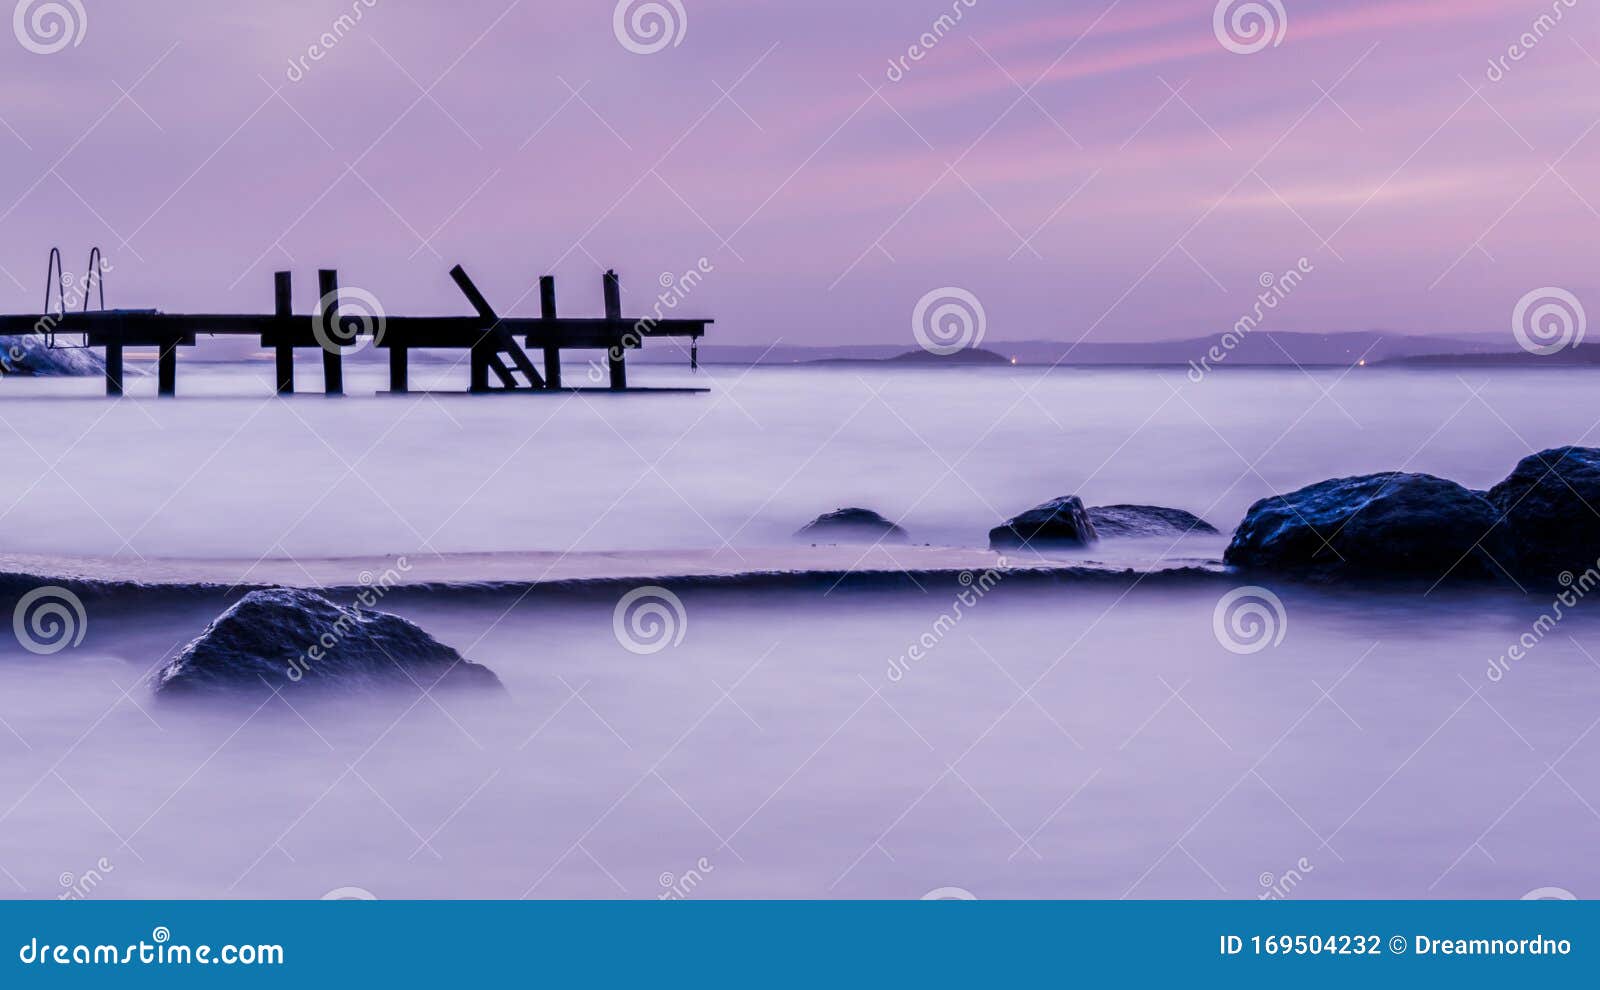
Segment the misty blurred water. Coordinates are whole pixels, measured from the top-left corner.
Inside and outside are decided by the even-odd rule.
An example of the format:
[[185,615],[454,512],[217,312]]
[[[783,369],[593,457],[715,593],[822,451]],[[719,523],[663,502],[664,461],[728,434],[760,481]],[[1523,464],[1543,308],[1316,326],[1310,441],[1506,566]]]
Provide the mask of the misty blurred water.
[[1600,829],[1600,668],[1593,656],[1600,615],[1581,611],[1493,680],[1488,664],[1529,628],[1538,607],[1497,597],[1395,597],[1283,588],[1284,640],[1251,656],[1231,653],[1212,634],[1219,587],[1014,589],[1001,583],[919,658],[890,669],[950,608],[954,587],[858,594],[734,595],[684,590],[685,638],[653,656],[629,653],[613,635],[611,602],[419,598],[385,603],[499,672],[511,695],[502,701],[410,691],[334,705],[289,692],[261,707],[154,704],[139,675],[208,620],[213,608],[93,610],[84,645],[48,658],[25,655],[7,638],[0,657],[0,895],[50,897],[106,860],[92,897],[316,897],[355,886],[381,897],[655,897],[692,880],[696,897],[914,897],[955,886],[981,897],[1256,897],[1277,889],[1295,897],[1514,897],[1552,885],[1589,897],[1600,885],[1592,850]]
[[[0,418],[11,433],[9,470],[0,474],[0,515],[8,551],[161,556],[235,556],[754,546],[783,543],[803,522],[841,505],[864,505],[902,522],[918,543],[976,546],[1001,519],[1058,495],[1080,493],[1089,504],[1150,503],[1189,509],[1229,532],[1253,500],[1334,476],[1400,468],[1442,474],[1475,488],[1493,485],[1525,454],[1548,446],[1593,440],[1596,426],[1588,398],[1600,379],[1590,370],[1223,370],[1196,384],[1174,370],[979,368],[918,370],[851,366],[758,368],[638,366],[634,385],[707,385],[709,394],[371,398],[384,381],[381,366],[353,365],[343,401],[305,394],[287,402],[270,398],[269,365],[181,365],[178,402],[135,397],[114,405],[100,397],[98,380],[6,379],[0,383]],[[419,364],[414,377],[460,389],[465,369]],[[319,387],[315,367],[301,366],[302,385]],[[144,378],[132,386],[136,397],[154,390]]]
[[[93,603],[83,644],[44,658],[0,642],[0,895],[50,897],[94,881],[91,897],[308,897],[356,886],[382,897],[656,896],[692,885],[694,896],[911,897],[953,886],[983,897],[1516,896],[1553,885],[1586,897],[1599,887],[1600,791],[1600,618],[1579,607],[1520,661],[1489,671],[1549,603],[1504,593],[1338,592],[1282,587],[1281,644],[1243,656],[1215,633],[1215,608],[1229,581],[1185,586],[1000,585],[954,625],[939,629],[956,589],[736,594],[684,589],[683,643],[644,657],[620,645],[610,600],[398,595],[383,603],[502,675],[509,700],[400,694],[333,705],[290,694],[257,708],[155,705],[145,677],[227,603]],[[638,383],[711,383],[713,395],[269,400],[259,367],[184,367],[179,401],[106,403],[85,380],[0,382],[0,417],[15,434],[0,490],[8,551],[234,556],[445,550],[754,546],[779,542],[816,512],[856,502],[901,519],[919,541],[972,546],[1000,516],[1062,493],[1187,507],[1227,530],[1253,498],[1334,475],[1390,468],[1432,471],[1483,488],[1531,449],[1588,439],[1590,372],[1227,371],[1198,384],[1162,371],[768,369],[636,369]],[[937,628],[936,645],[891,676],[891,665]],[[375,368],[355,368],[351,393],[377,387]]]

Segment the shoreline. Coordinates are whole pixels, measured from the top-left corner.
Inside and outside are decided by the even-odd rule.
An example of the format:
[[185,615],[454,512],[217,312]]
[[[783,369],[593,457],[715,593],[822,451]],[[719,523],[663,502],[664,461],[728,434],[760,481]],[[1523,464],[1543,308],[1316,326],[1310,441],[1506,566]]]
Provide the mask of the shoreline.
[[598,551],[563,553],[551,551],[362,556],[296,560],[276,558],[253,561],[193,558],[128,558],[0,553],[0,588],[18,594],[42,584],[56,585],[90,597],[232,595],[269,588],[296,588],[337,595],[381,587],[385,595],[520,592],[537,587],[541,594],[611,593],[645,584],[737,590],[916,588],[922,585],[969,582],[977,575],[993,572],[1008,580],[1030,583],[1231,580],[1235,575],[1218,560],[1201,557],[1154,557],[1115,562],[1028,554],[1014,559],[989,550],[932,547],[826,546],[732,550]]

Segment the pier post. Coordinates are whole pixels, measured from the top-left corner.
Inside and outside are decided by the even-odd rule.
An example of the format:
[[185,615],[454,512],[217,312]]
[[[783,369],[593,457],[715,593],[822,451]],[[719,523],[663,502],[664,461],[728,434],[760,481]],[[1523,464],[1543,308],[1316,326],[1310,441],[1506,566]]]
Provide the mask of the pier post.
[[106,396],[111,397],[121,397],[124,393],[123,385],[124,375],[124,347],[120,340],[106,343],[105,354],[105,378]]
[[[550,389],[561,389],[561,365],[560,348],[557,342],[552,341],[544,345],[543,356],[545,368],[546,387]],[[541,308],[541,319],[552,320],[557,317],[555,286],[554,276],[542,276],[539,281]]]
[[[294,394],[294,354],[292,342],[287,338],[288,330],[284,328],[279,330],[280,336],[275,348],[276,362],[276,389],[278,395]],[[275,316],[286,319],[292,316],[292,276],[290,272],[280,271],[275,274]]]
[[158,360],[158,395],[167,397],[176,396],[176,376],[178,340],[167,340],[162,343]]
[[[603,277],[605,316],[608,321],[621,321],[620,283],[617,273],[613,270],[608,270]],[[620,337],[608,352],[610,388],[617,390],[626,389],[625,345],[624,340]]]
[[403,394],[409,392],[408,381],[408,349],[402,345],[394,345],[389,348],[390,388],[390,393]]
[[328,338],[323,344],[323,353],[322,357],[325,383],[325,394],[332,396],[343,396],[342,355],[337,346],[343,339],[343,328],[339,325],[338,306],[338,280],[336,270],[319,270],[319,291],[318,314],[319,326],[323,327]]
[[469,391],[473,393],[481,393],[489,391],[489,357],[491,352],[487,344],[487,334],[476,330],[481,336],[471,344],[469,354]]

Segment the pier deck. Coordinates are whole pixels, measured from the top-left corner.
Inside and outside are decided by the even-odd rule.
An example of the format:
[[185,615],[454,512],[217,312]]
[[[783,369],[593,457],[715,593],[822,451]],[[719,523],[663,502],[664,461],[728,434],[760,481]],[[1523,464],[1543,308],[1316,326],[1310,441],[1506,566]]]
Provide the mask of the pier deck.
[[[343,313],[336,271],[319,271],[319,298],[314,314],[292,313],[290,272],[275,275],[275,312],[271,314],[185,314],[146,309],[117,309],[25,315],[0,315],[0,335],[43,334],[52,344],[57,335],[81,336],[86,346],[105,349],[107,395],[122,395],[125,348],[158,348],[158,395],[176,395],[177,350],[195,345],[200,335],[254,336],[277,355],[277,392],[288,395],[294,391],[294,349],[315,348],[322,351],[325,394],[343,395],[343,357],[364,343],[389,351],[390,393],[409,393],[409,351],[417,349],[452,349],[469,351],[469,393],[562,391],[561,350],[607,350],[609,389],[627,392],[625,354],[650,338],[686,338],[694,346],[714,321],[707,319],[622,318],[619,280],[614,272],[604,273],[605,317],[557,317],[553,277],[540,278],[541,313],[540,317],[503,317],[496,314],[459,265],[450,274],[476,312],[468,316],[399,316]],[[542,355],[542,373],[524,347]]]

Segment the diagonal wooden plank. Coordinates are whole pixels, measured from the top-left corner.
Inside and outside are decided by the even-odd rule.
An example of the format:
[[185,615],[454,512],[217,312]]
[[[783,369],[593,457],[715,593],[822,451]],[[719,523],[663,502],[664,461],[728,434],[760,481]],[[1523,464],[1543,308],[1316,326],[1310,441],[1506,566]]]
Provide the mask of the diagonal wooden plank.
[[[497,351],[508,354],[518,370],[523,373],[534,388],[543,388],[544,380],[525,352],[501,323],[498,316],[461,266],[457,265],[449,272],[452,278],[479,316],[489,324],[486,331]],[[517,383],[498,354],[489,355],[488,364],[507,388],[517,388]]]

